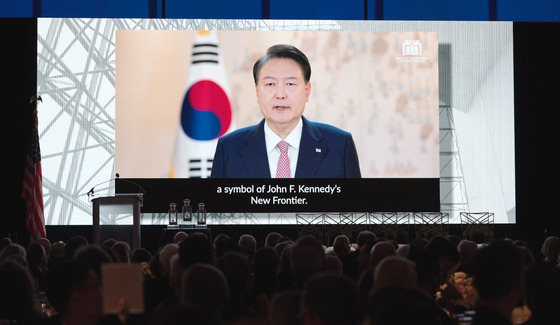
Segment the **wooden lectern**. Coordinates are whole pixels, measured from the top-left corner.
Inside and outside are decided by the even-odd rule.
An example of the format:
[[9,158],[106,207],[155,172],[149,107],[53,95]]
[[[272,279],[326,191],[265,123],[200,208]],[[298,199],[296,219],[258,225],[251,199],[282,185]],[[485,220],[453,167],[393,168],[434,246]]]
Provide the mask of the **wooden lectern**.
[[133,218],[133,248],[140,248],[141,243],[140,224],[140,211],[143,201],[143,193],[133,193],[131,194],[115,194],[114,196],[96,197],[91,200],[93,207],[93,242],[100,245],[100,215],[113,213],[118,214],[132,214]]

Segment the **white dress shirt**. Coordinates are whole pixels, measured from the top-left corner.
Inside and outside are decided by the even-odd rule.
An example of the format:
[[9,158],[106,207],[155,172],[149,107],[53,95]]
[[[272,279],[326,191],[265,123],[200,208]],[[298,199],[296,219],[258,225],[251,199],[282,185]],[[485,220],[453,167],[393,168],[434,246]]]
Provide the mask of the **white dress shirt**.
[[284,139],[281,138],[269,128],[269,127],[265,121],[264,126],[265,140],[271,177],[275,179],[277,166],[280,155],[280,150],[277,145],[282,140],[286,141],[289,145],[288,150],[288,155],[290,162],[291,179],[295,177],[296,168],[298,159],[300,140],[301,140],[303,123],[301,117],[299,122],[289,135]]

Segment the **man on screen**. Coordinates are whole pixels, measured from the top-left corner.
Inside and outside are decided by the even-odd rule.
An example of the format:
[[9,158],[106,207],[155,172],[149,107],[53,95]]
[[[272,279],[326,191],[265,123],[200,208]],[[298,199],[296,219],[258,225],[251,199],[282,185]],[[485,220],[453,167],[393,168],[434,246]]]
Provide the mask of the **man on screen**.
[[220,138],[217,145],[210,177],[222,178],[357,178],[361,176],[356,148],[351,134],[330,125],[308,121],[303,115],[305,105],[309,98],[311,87],[310,79],[311,69],[308,59],[300,50],[291,45],[279,44],[269,48],[266,55],[254,64],[253,75],[256,86],[257,101],[264,118],[259,124],[235,131]]

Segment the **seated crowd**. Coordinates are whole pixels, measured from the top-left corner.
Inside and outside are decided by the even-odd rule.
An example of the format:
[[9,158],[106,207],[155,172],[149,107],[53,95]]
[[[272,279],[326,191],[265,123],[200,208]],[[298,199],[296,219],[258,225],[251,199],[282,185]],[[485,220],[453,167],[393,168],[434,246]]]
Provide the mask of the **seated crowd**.
[[[354,244],[344,234],[336,237],[331,247],[326,247],[313,236],[304,236],[294,239],[271,232],[260,246],[250,233],[233,239],[222,233],[212,239],[199,232],[189,234],[178,232],[173,242],[166,244],[153,253],[143,248],[131,250],[128,243],[112,239],[99,245],[91,244],[82,236],[74,236],[63,242],[52,243],[46,239],[40,239],[24,247],[4,237],[0,247],[0,324],[62,324],[66,325],[111,324],[268,324],[272,325],[303,324],[364,325],[405,324],[560,324],[556,309],[560,304],[560,237],[550,236],[543,242],[540,256],[535,256],[524,242],[502,239],[480,244],[450,236],[436,236],[403,244],[377,237],[373,232],[364,231],[359,233]],[[124,303],[116,315],[103,312],[102,267],[104,263],[140,264],[143,271],[144,309],[143,313],[130,313]]]

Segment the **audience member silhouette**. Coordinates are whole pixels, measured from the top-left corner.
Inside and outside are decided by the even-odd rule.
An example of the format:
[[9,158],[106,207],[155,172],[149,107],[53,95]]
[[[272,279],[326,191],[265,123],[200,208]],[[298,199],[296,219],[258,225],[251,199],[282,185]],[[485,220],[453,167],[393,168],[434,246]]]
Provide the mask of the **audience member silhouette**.
[[189,235],[189,236],[179,243],[179,247],[178,252],[179,256],[179,260],[184,270],[188,269],[189,266],[196,263],[202,263],[213,264],[214,257],[211,243],[209,242],[208,237],[204,234],[200,232],[196,232]]
[[460,236],[453,234],[449,234],[445,236],[444,237],[452,242],[456,246],[458,246],[461,240],[462,240]]
[[[371,263],[370,256],[371,250],[375,243],[375,241],[368,241],[359,247],[355,252],[355,254],[350,253],[355,256],[356,263],[357,267],[358,276],[363,272],[367,270],[371,267]],[[344,273],[347,275],[349,274],[346,272]]]
[[48,257],[48,266],[49,268],[53,266],[62,261],[66,260],[66,243],[62,241],[58,241],[53,243],[49,252]]
[[274,247],[279,257],[280,258],[281,258],[283,249],[286,247],[291,245],[295,243],[294,242],[293,240],[290,240],[286,241],[279,241]]
[[45,251],[44,246],[36,242],[31,242],[26,248],[26,258],[29,270],[31,275],[35,282],[36,287],[41,291],[43,290],[44,279],[47,269],[47,255]]
[[275,250],[279,253],[279,268],[277,276],[278,286],[278,290],[281,291],[288,289],[295,283],[295,277],[291,267],[291,255],[293,247],[296,244],[292,241],[283,241],[285,242],[280,242],[275,246]]
[[342,262],[340,258],[334,255],[330,255],[329,254],[325,255],[325,271],[329,271],[342,275],[344,274],[343,270],[343,266]]
[[174,236],[173,241],[173,243],[178,244],[186,238],[188,237],[188,234],[186,232],[182,231],[178,231]]
[[355,284],[347,277],[329,272],[320,272],[308,278],[303,289],[300,306],[300,310],[306,324],[343,325],[358,325],[361,320],[359,306],[359,299]]
[[526,325],[558,324],[558,306],[560,306],[560,269],[548,262],[538,261],[528,267],[524,275],[526,304],[531,312],[530,318]]
[[253,256],[255,255],[257,245],[256,240],[252,235],[246,234],[242,234],[244,235],[241,235],[238,241],[238,245],[241,253],[247,261],[248,264],[251,265]]
[[325,251],[321,243],[313,236],[308,235],[306,236],[300,237],[292,247],[290,257],[290,265],[294,278],[293,289],[302,289],[306,279],[315,274],[325,270]]
[[444,236],[432,236],[428,241],[423,249],[434,253],[439,256],[441,267],[442,265],[442,271],[448,276],[450,275],[458,269],[460,260],[460,257],[458,249],[457,244],[448,238]]
[[478,250],[473,258],[472,265],[472,273],[478,294],[478,303],[476,309],[476,313],[473,320],[473,325],[488,324],[511,324],[511,317],[513,309],[520,304],[523,294],[523,272],[520,253],[518,249],[509,242],[501,240],[492,243]]
[[400,244],[396,250],[396,255],[403,257],[408,257],[410,249],[410,246],[407,244],[402,244],[401,246]]
[[394,245],[387,241],[381,240],[373,245],[370,251],[369,267],[361,272],[357,284],[360,297],[360,301],[366,302],[370,291],[374,285],[374,275],[375,269],[380,262],[385,258],[389,256],[396,256],[396,251]]
[[152,258],[153,259],[157,257],[158,263],[158,267],[157,274],[162,277],[168,278],[169,274],[171,270],[171,258],[178,254],[179,249],[179,245],[174,243],[170,243],[165,245],[157,252],[156,257]]
[[250,285],[249,286],[250,268],[245,259],[239,252],[233,251],[228,251],[216,261],[216,267],[222,271],[227,281],[230,293],[230,298],[222,313],[222,320],[226,323],[230,324],[245,323],[251,323],[257,320],[258,316],[257,312],[250,303],[249,291]]
[[0,320],[6,320],[10,321],[14,324],[23,325],[30,325],[34,324],[45,317],[39,308],[37,289],[27,267],[16,261],[8,260],[0,262]]
[[387,257],[396,255],[396,250],[393,244],[387,241],[381,241],[374,244],[370,252],[370,266],[374,269],[383,259]]
[[101,268],[103,264],[108,263],[113,263],[114,260],[110,254],[104,249],[98,245],[94,244],[79,247],[74,254],[74,259],[87,263],[98,276],[101,280],[102,274]]
[[478,245],[474,242],[469,240],[461,240],[457,246],[459,254],[459,260],[460,266],[459,264],[458,271],[466,272],[466,274],[470,274],[470,266],[474,255],[478,249]]
[[438,256],[433,253],[422,251],[415,255],[414,261],[417,280],[417,287],[425,293],[427,297],[429,297],[441,325],[448,325],[453,324],[453,320],[451,316],[437,301],[437,293],[444,281],[442,274]]
[[267,247],[275,247],[275,246],[278,242],[279,239],[283,237],[282,236],[280,233],[276,232],[270,232],[266,237],[264,246]]
[[9,237],[3,237],[1,238],[0,239],[0,252],[7,246],[13,243],[12,239]]
[[[163,323],[167,314],[176,309],[180,306],[181,281],[183,268],[179,260],[178,254],[174,254],[169,260],[170,267],[169,270],[169,276],[168,280],[172,293],[170,296],[162,300],[161,296],[153,297],[146,301],[146,311],[148,318],[148,324],[153,325],[158,325]],[[158,305],[157,302],[161,300]],[[176,245],[175,243],[170,245]],[[145,295],[148,295],[147,291]]]
[[388,256],[381,260],[374,270],[373,290],[381,286],[396,285],[417,286],[417,276],[414,262],[411,261],[403,257],[396,255]]
[[560,237],[556,236],[548,236],[544,241],[541,247],[541,252],[543,255],[543,260],[546,262],[551,263],[555,265],[558,263],[558,259],[560,255]]
[[[514,242],[514,247],[516,247],[519,251],[521,255],[522,264],[523,270],[526,270],[536,262],[535,258],[532,252],[528,246],[522,245],[516,245]],[[554,265],[554,262],[550,264]]]
[[52,245],[51,241],[47,238],[42,237],[37,239],[34,242],[38,243],[43,246],[44,249],[47,255],[47,259],[48,257],[48,255],[52,246]]
[[89,243],[87,239],[84,236],[78,235],[69,238],[65,243],[65,254],[66,258],[70,259],[74,259],[74,254],[78,249],[79,248],[83,246],[87,246]]
[[274,248],[265,246],[258,249],[253,258],[253,265],[252,269],[253,273],[250,290],[251,304],[253,307],[263,319],[268,319],[268,314],[269,302],[272,297],[278,290],[277,276],[279,259],[277,254]]
[[149,263],[152,258],[152,254],[149,250],[139,247],[141,248],[137,248],[133,249],[130,255],[130,262],[139,264],[142,263]]
[[367,230],[363,230],[359,232],[356,239],[356,243],[359,248],[368,242],[375,241],[377,240],[377,237],[374,232]]
[[216,267],[208,263],[195,263],[183,272],[181,284],[180,305],[190,307],[206,309],[213,313],[217,319],[221,319],[222,313],[228,304],[230,297],[230,293],[227,281],[222,272]]
[[107,250],[111,250],[111,249],[116,242],[117,244],[117,240],[114,238],[107,238],[101,243],[101,247]]
[[26,266],[27,266],[27,253],[25,248],[21,245],[17,243],[12,243],[4,247],[0,253],[0,262],[1,262],[7,259],[14,259]]
[[336,236],[333,242],[333,250],[335,255],[339,256],[350,253],[351,251],[351,247],[349,238],[345,235],[339,235],[337,236]]
[[407,255],[407,258],[414,260],[416,255],[421,253],[428,242],[428,240],[424,238],[417,238],[413,240],[408,244],[409,248],[409,251]]
[[[356,238],[356,247],[347,254],[340,255],[338,256],[343,265],[343,274],[355,281],[357,281],[361,272],[364,270],[364,266],[363,262],[369,266],[369,252],[373,243],[377,240],[377,236],[371,231],[367,230],[364,230],[359,232]],[[370,243],[369,247],[364,251],[363,246]]]
[[130,264],[130,253],[131,253],[129,244],[123,241],[117,241],[111,248],[111,250],[114,254],[116,263],[121,263]]
[[154,278],[148,279],[144,282],[145,308],[147,313],[152,313],[157,306],[164,301],[172,298],[176,294],[170,283],[171,263],[171,259],[178,254],[179,245],[174,243],[165,244],[152,258],[152,262],[150,264],[150,268]]
[[269,306],[269,325],[303,325],[303,321],[300,316],[300,304],[301,292],[294,290],[288,290],[286,291],[279,292],[273,296]]
[[386,285],[374,290],[369,297],[365,316],[369,324],[378,325],[411,324],[436,325],[440,325],[437,313],[433,306],[432,301],[417,287],[402,285]]
[[239,252],[239,248],[238,244],[227,235],[225,234],[220,234],[214,238],[213,246],[214,248],[214,255],[215,259],[217,259],[224,255],[226,252],[233,251]]
[[56,311],[57,315],[48,319],[44,324],[85,325],[96,325],[103,317],[101,284],[98,276],[86,262],[71,259],[60,263],[51,268],[48,273],[45,284],[46,294],[50,303]]

